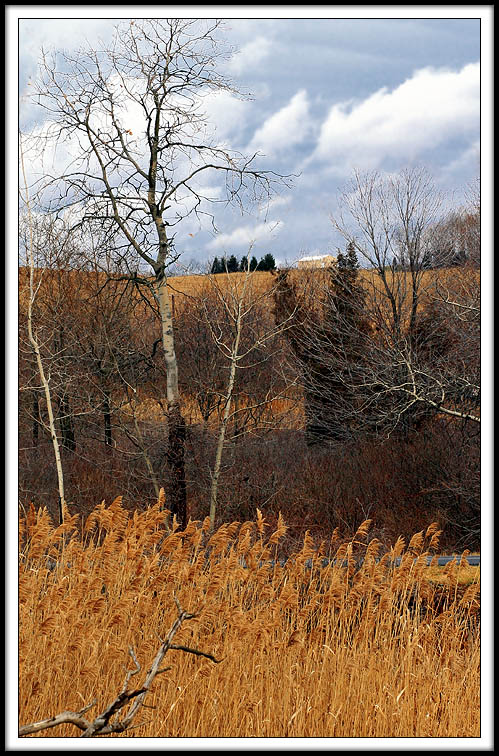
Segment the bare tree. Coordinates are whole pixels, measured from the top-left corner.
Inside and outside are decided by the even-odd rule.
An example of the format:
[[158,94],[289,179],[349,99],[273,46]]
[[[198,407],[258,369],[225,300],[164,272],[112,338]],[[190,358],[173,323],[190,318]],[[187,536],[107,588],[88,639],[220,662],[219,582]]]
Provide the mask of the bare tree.
[[427,245],[429,249],[429,260],[433,268],[443,269],[467,266],[476,269],[480,268],[481,250],[480,184],[478,180],[470,185],[467,195],[465,205],[450,212],[436,223],[429,228],[427,234]]
[[[392,428],[416,421],[423,415],[442,414],[479,423],[478,415],[459,403],[457,385],[469,383],[471,391],[476,391],[476,382],[465,376],[466,370],[451,380],[446,376],[443,364],[429,363],[421,345],[422,327],[430,324],[423,307],[435,299],[437,278],[426,270],[429,239],[439,219],[441,200],[427,172],[422,169],[403,170],[399,176],[384,179],[379,174],[355,175],[350,191],[343,195],[344,208],[349,212],[349,223],[342,212],[333,222],[335,227],[371,266],[376,275],[367,279],[369,316],[374,328],[375,337],[370,339],[366,354],[368,358],[362,367],[364,389],[361,410],[367,417],[370,411],[381,412]],[[446,318],[439,318],[439,328],[453,316],[448,310]]]
[[223,404],[223,392],[225,385],[224,357],[214,343],[210,329],[210,323],[220,319],[220,304],[207,277],[194,296],[185,297],[176,309],[175,322],[177,353],[179,361],[181,392],[192,400],[194,409],[193,415],[202,417],[203,437],[207,434],[210,420],[218,415]]
[[[40,80],[36,87],[36,100],[47,113],[47,125],[39,139],[52,139],[60,150],[67,149],[67,168],[52,176],[46,169],[40,182],[45,189],[46,210],[58,214],[72,214],[84,234],[97,226],[116,240],[112,254],[136,284],[152,288],[160,316],[163,353],[167,371],[167,396],[169,408],[169,453],[172,473],[177,481],[169,508],[185,524],[187,515],[184,463],[185,422],[181,410],[168,274],[169,266],[176,261],[175,227],[189,216],[209,215],[214,220],[209,206],[218,201],[243,203],[249,197],[269,195],[280,176],[254,167],[255,155],[247,157],[218,144],[208,128],[201,98],[213,91],[237,91],[215,68],[221,55],[215,36],[221,24],[212,20],[152,19],[127,21],[117,26],[113,41],[107,48],[83,49],[76,54],[61,53],[42,56]],[[225,177],[225,195],[222,200],[217,192],[206,189],[210,175]],[[153,271],[152,279],[146,277],[145,270]]]
[[323,427],[325,440],[349,438],[352,432],[385,438],[395,431],[406,433],[435,415],[479,424],[479,363],[476,352],[478,347],[479,277],[471,268],[437,273],[426,269],[429,239],[439,218],[440,199],[428,174],[420,168],[385,178],[378,174],[355,174],[353,182],[343,196],[343,208],[333,223],[346,239],[348,252],[357,255],[371,266],[361,273],[333,270],[332,275],[310,276],[307,285],[284,286],[280,301],[283,312],[294,302],[299,301],[299,316],[290,332],[301,369],[308,413],[308,427]]
[[[37,475],[30,483],[28,463],[23,479],[27,492],[34,482],[37,500],[44,496],[41,481],[43,438],[39,439],[39,431],[45,431],[47,413],[40,395],[38,371],[33,362],[33,349],[28,337],[29,320],[35,323],[40,356],[50,378],[53,418],[59,442],[62,466],[66,473],[65,495],[72,500],[78,495],[77,478],[71,473],[85,466],[97,470],[102,460],[94,445],[104,443],[107,449],[116,448],[115,434],[120,407],[126,400],[127,382],[144,380],[150,361],[150,353],[158,346],[158,339],[153,347],[140,344],[133,332],[142,333],[136,323],[140,301],[134,294],[133,286],[127,281],[114,281],[88,265],[82,270],[80,264],[83,254],[81,242],[62,220],[39,215],[33,221],[32,251],[40,284],[37,289],[36,301],[28,308],[30,266],[20,268],[20,325],[19,344],[20,390],[23,400],[20,405],[20,420],[32,423],[31,444],[25,422],[20,425],[21,450],[27,463],[32,459]],[[28,249],[28,226],[21,222],[21,244],[24,251]],[[86,238],[85,259],[89,261],[96,238]],[[120,450],[124,462],[127,455],[125,447]],[[111,460],[107,454],[103,462],[109,464]]]
[[[25,327],[30,319],[36,320],[40,353],[43,360],[49,368],[54,417],[62,450],[74,452],[76,448],[75,417],[83,411],[81,401],[83,387],[77,366],[82,363],[83,351],[77,327],[81,282],[75,280],[68,272],[67,265],[72,253],[72,243],[71,236],[63,225],[54,223],[47,217],[38,217],[32,221],[31,232],[21,217],[20,230],[20,242],[24,250],[31,246],[31,254],[36,265],[36,273],[39,283],[37,288],[36,301],[32,303],[31,310],[26,308],[26,286],[29,280],[30,265],[20,268],[20,356],[27,358],[25,346]],[[38,428],[44,426],[38,402],[34,401],[32,416],[34,445],[38,440]],[[35,401],[39,393],[26,375],[21,391],[33,391]]]
[[[430,175],[424,168],[403,169],[399,174],[387,177],[375,172],[363,174],[356,171],[350,184],[341,196],[339,214],[331,219],[334,227],[356,251],[361,261],[365,261],[378,275],[379,287],[372,283],[370,294],[375,300],[378,319],[385,329],[400,335],[404,329],[412,330],[417,316],[424,284],[425,257],[425,234],[431,225],[436,222],[443,199],[436,190]],[[406,272],[405,276],[393,275],[402,270]]]
[[48,418],[48,430],[51,437],[56,465],[59,497],[58,501],[59,517],[61,524],[63,520],[63,515],[65,504],[64,478],[61,457],[60,446],[55,424],[50,378],[46,373],[39,339],[33,319],[33,310],[38,291],[42,282],[41,277],[36,280],[35,273],[34,244],[34,232],[30,196],[26,176],[23,143],[21,137],[20,142],[20,152],[21,168],[24,184],[24,194],[20,192],[21,199],[24,203],[27,215],[28,238],[27,243],[27,254],[29,265],[29,289],[27,301],[27,327],[29,342],[35,355],[39,377],[44,393]]
[[208,280],[218,305],[218,317],[213,317],[212,296],[204,299],[205,321],[209,326],[213,342],[223,361],[226,373],[225,384],[219,393],[222,401],[222,411],[211,478],[210,501],[210,528],[214,529],[217,506],[218,489],[225,443],[229,424],[234,421],[236,425],[233,439],[244,432],[244,423],[238,422],[240,415],[248,416],[258,408],[266,408],[283,393],[273,391],[269,385],[263,396],[246,396],[247,401],[242,404],[235,401],[237,397],[236,387],[240,374],[249,374],[252,381],[258,368],[272,361],[273,352],[280,349],[276,338],[291,324],[294,312],[278,323],[268,313],[274,298],[274,286],[264,286],[259,290],[255,282],[258,274],[250,268],[250,257],[254,244],[251,243],[246,256],[247,265],[244,273],[232,276],[228,271],[222,276],[209,275]]
[[[432,497],[464,536],[476,538],[479,522],[480,359],[480,275],[475,262],[431,271],[424,265],[436,225],[439,221],[437,199],[432,199],[430,179],[404,172],[401,177],[385,180],[376,175],[356,176],[353,190],[344,197],[346,206],[335,227],[343,232],[349,248],[361,253],[371,267],[358,273],[355,285],[338,272],[309,274],[309,280],[282,287],[282,310],[298,301],[298,316],[289,332],[305,395],[307,432],[323,443],[340,445],[347,441],[370,439],[380,443],[392,436],[408,444],[419,434],[437,451],[432,469],[430,486],[423,484],[418,494]],[[452,459],[460,458],[459,469],[450,469],[450,453],[445,454],[445,445],[452,450]]]

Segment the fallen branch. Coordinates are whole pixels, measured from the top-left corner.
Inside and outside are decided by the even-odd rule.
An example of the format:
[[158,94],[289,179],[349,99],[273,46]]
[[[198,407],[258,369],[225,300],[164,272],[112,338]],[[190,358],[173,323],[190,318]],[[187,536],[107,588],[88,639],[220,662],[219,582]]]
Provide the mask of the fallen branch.
[[[65,711],[53,717],[19,727],[19,736],[21,737],[64,724],[73,724],[82,731],[81,737],[94,737],[123,732],[131,727],[133,721],[141,706],[152,708],[143,703],[156,676],[172,668],[160,668],[161,663],[168,649],[179,650],[208,658],[215,663],[220,663],[213,655],[184,646],[173,645],[172,641],[184,621],[191,619],[197,616],[182,609],[178,600],[174,595],[178,611],[178,615],[173,624],[166,639],[162,641],[155,658],[146,676],[143,686],[130,692],[128,688],[131,677],[140,672],[141,667],[132,648],[128,650],[136,668],[128,670],[121,690],[114,700],[92,721],[87,720],[83,715],[95,705],[96,699],[77,712]],[[111,718],[124,708],[134,698],[134,703],[124,717],[113,722]]]

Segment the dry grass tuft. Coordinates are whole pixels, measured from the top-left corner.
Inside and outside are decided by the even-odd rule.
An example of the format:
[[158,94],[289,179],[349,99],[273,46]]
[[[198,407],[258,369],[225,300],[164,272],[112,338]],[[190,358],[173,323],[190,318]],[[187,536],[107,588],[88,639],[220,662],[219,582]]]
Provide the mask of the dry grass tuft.
[[[200,649],[224,660],[219,664],[171,650],[167,661],[171,668],[156,681],[147,703],[155,707],[143,724],[126,735],[144,737],[479,737],[480,719],[479,577],[463,587],[456,562],[444,569],[445,581],[437,583],[426,561],[425,542],[435,547],[436,525],[414,535],[407,548],[400,538],[390,553],[378,560],[380,543],[367,540],[369,522],[361,524],[351,542],[339,543],[335,532],[328,546],[315,547],[309,534],[285,565],[271,566],[287,528],[281,517],[271,534],[260,511],[254,522],[226,523],[210,536],[206,522],[190,522],[185,531],[165,532],[161,503],[141,512],[126,512],[119,497],[109,506],[99,504],[83,524],[68,514],[65,526],[54,527],[46,511],[31,508],[20,524],[20,724],[37,721],[67,710],[77,711],[94,698],[99,711],[120,691],[129,648],[133,648],[144,671],[151,664],[161,636],[175,618],[174,591],[183,607],[198,616],[181,629],[175,642]],[[78,736],[72,725],[63,725],[55,731],[40,732],[38,736]],[[401,556],[401,567],[390,567],[393,556]],[[321,567],[325,555],[336,560]]]

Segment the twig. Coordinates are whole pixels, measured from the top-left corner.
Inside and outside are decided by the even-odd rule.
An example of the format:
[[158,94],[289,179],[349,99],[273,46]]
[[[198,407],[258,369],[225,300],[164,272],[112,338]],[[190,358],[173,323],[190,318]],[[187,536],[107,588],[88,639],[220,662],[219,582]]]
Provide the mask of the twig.
[[[161,663],[168,649],[179,650],[208,658],[215,663],[221,663],[215,657],[208,653],[185,646],[175,645],[172,642],[183,622],[195,617],[196,615],[183,610],[175,594],[173,595],[177,608],[178,614],[165,640],[160,639],[161,645],[141,687],[132,691],[128,691],[128,687],[131,677],[140,672],[141,667],[132,648],[128,650],[136,668],[127,671],[121,691],[111,703],[92,721],[87,720],[83,715],[97,703],[95,699],[90,703],[77,712],[66,711],[50,718],[19,727],[19,736],[21,737],[64,724],[73,724],[84,732],[79,736],[84,738],[108,735],[114,733],[119,733],[132,728],[133,720],[141,707],[150,708],[154,707],[143,703],[156,677],[172,668],[170,667],[161,668]],[[110,719],[134,699],[134,701],[128,713],[121,719],[111,723]],[[144,722],[133,727],[143,726]]]
[[223,659],[218,660],[212,655],[208,653],[182,645],[170,645],[170,649],[179,650],[199,656],[205,657],[211,660],[215,663],[220,663]]

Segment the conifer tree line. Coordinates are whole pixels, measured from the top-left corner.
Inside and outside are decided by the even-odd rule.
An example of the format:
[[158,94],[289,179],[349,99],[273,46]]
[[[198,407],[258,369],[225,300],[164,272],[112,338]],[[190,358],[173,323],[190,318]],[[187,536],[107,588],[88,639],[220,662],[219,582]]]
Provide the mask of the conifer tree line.
[[[213,274],[225,273],[246,272],[248,268],[248,258],[244,255],[239,263],[235,255],[221,258],[215,257],[211,266],[210,273]],[[254,255],[249,259],[249,271],[257,271],[270,272],[276,270],[276,264],[274,256],[270,253],[267,253],[258,260]]]

